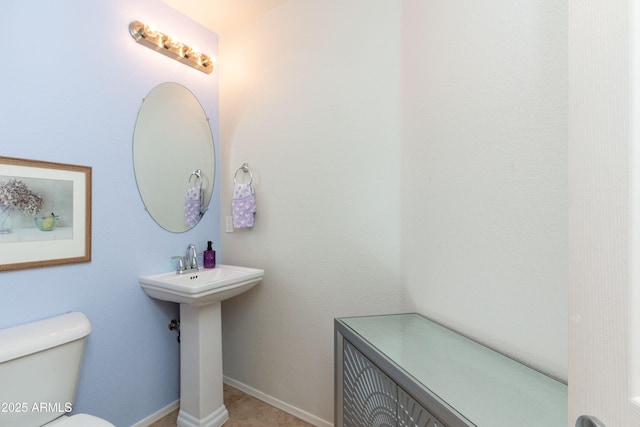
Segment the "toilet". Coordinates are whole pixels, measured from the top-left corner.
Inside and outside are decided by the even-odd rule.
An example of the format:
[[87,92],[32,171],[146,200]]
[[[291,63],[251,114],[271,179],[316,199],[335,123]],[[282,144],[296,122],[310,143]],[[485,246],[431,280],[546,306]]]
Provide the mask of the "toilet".
[[85,414],[67,415],[73,410],[85,341],[91,330],[91,325],[85,314],[78,312],[72,312],[47,319],[0,330],[0,427],[32,427],[36,426],[59,427],[116,427],[112,424],[97,417]]

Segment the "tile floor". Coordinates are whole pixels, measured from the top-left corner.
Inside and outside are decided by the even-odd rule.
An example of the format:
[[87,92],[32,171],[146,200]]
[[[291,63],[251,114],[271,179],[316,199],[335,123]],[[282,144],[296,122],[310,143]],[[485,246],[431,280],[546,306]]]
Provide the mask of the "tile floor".
[[[312,427],[312,425],[305,422],[258,399],[244,393],[224,383],[224,402],[229,412],[229,419],[224,425],[224,427],[252,427],[256,426],[265,427]],[[148,427],[175,427],[178,414],[178,410],[176,410]]]

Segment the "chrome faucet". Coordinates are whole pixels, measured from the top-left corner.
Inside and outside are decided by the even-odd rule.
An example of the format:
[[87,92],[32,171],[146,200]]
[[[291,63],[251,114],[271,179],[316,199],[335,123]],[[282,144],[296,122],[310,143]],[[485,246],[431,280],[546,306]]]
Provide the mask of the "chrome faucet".
[[198,270],[197,252],[196,248],[194,244],[190,244],[187,248],[185,257],[186,265],[186,269],[193,269]]

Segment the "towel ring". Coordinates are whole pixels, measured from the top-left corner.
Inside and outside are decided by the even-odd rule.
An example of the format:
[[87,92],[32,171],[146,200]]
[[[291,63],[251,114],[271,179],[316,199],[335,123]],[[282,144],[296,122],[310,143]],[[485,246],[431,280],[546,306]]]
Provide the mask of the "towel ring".
[[249,168],[247,163],[244,163],[235,171],[233,181],[234,179],[234,184],[237,184],[237,179],[236,179],[238,172],[242,171],[243,172],[247,174],[249,174],[250,179],[248,184],[251,184],[253,177],[251,170]]
[[201,170],[199,169],[193,171],[188,180],[188,183],[191,188],[191,185],[192,179],[195,175],[196,179],[195,182],[195,186],[202,186],[202,183]]

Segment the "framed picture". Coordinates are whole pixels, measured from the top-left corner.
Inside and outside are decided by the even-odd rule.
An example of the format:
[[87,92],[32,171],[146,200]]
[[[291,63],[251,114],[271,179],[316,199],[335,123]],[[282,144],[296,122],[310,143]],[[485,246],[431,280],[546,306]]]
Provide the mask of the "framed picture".
[[91,261],[91,167],[41,161],[29,160],[0,156],[0,271],[4,271],[85,262]]

